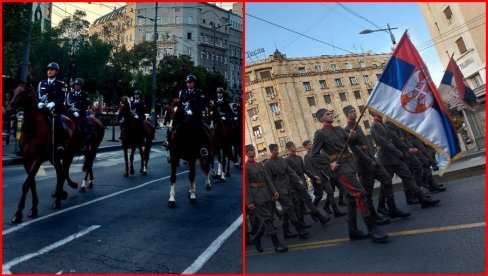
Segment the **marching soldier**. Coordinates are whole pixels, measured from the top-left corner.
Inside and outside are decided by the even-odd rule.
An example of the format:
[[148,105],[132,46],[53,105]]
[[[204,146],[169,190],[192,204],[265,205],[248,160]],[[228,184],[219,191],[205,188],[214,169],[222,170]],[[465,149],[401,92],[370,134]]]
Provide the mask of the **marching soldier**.
[[[312,202],[311,198],[308,192],[305,176],[307,172],[305,169],[304,162],[301,156],[296,154],[296,147],[294,143],[290,141],[286,143],[286,148],[288,149],[289,153],[285,160],[288,165],[292,168],[301,180],[302,184],[297,183],[293,186],[300,205],[302,203],[309,208],[311,216],[316,220],[318,219],[323,226],[332,218],[323,216],[320,212]],[[315,177],[309,174],[308,177]]]
[[82,90],[82,86],[84,85],[84,80],[81,78],[76,78],[74,82],[74,87],[75,87],[74,91],[69,92],[66,101],[67,105],[69,108],[68,113],[70,118],[74,121],[75,125],[79,127],[81,134],[82,139],[84,140],[85,146],[89,145],[87,138],[86,123],[86,111],[90,103],[88,93]]
[[64,151],[64,144],[66,128],[64,124],[62,116],[65,111],[64,103],[67,90],[66,85],[61,81],[56,78],[60,68],[56,62],[52,62],[47,65],[47,73],[48,79],[40,82],[37,89],[39,103],[38,104],[38,108],[42,110],[48,110],[54,113],[54,145],[57,153],[60,154]]
[[[410,216],[410,213],[404,212],[397,207],[395,202],[392,184],[392,178],[384,168],[378,164],[371,147],[360,125],[356,125],[356,138],[354,144],[350,146],[353,153],[353,158],[359,178],[360,183],[364,187],[367,194],[371,216],[374,218],[376,224],[388,224],[389,220],[377,214],[372,199],[372,195],[374,188],[375,179],[380,181],[381,185],[380,189],[383,190],[389,209],[389,214],[391,218],[399,217],[404,218]],[[343,111],[347,118],[348,122],[345,128],[346,132],[350,132],[356,124],[357,117],[357,113],[354,107],[350,105],[343,108]]]
[[[323,196],[323,192],[325,191],[327,195],[327,200],[332,207],[335,218],[336,217],[345,216],[343,215],[347,214],[339,210],[335,202],[334,193],[333,189],[330,183],[330,161],[325,153],[322,153],[325,161],[326,159],[329,164],[321,168],[317,166],[313,159],[311,154],[312,148],[312,144],[310,140],[305,140],[302,145],[307,149],[307,153],[304,157],[304,163],[305,169],[312,182],[314,189],[314,194],[315,198],[313,203],[317,207],[319,203]],[[327,211],[325,204],[323,209],[328,213],[332,213],[332,211]]]
[[[312,157],[320,166],[325,163],[321,154],[322,150],[329,155],[331,162],[339,165],[334,172],[337,176],[340,185],[342,185],[347,193],[347,210],[350,240],[354,240],[367,238],[369,236],[357,229],[357,218],[356,207],[357,207],[362,216],[371,236],[373,242],[384,243],[389,241],[388,235],[382,232],[376,225],[371,215],[366,193],[362,185],[358,182],[352,159],[352,155],[346,148],[346,143],[348,135],[343,128],[331,126],[334,120],[333,113],[324,108],[317,110],[316,116],[319,121],[323,123],[323,128],[316,131],[314,137],[312,149]],[[356,138],[356,132],[350,129],[349,136],[349,143],[353,143]],[[344,148],[345,149],[342,155],[340,155]]]
[[304,184],[295,172],[289,167],[284,159],[279,157],[279,149],[277,144],[270,144],[269,149],[271,153],[271,158],[267,160],[264,164],[266,174],[271,180],[279,194],[278,200],[283,210],[283,230],[286,239],[292,233],[289,231],[287,223],[289,219],[293,225],[294,225],[300,238],[305,239],[309,237],[309,233],[303,230],[299,223],[298,217],[295,211],[292,198],[292,182],[297,182],[304,186]]
[[[377,149],[378,160],[381,164],[392,177],[395,172],[401,179],[405,189],[409,191],[413,195],[419,198],[422,208],[426,208],[434,206],[438,204],[441,200],[436,200],[430,199],[421,191],[416,183],[412,174],[404,162],[405,157],[405,153],[396,148],[392,141],[395,139],[399,139],[383,125],[383,119],[377,112],[369,112],[374,116],[374,121],[371,127],[371,134]],[[384,202],[384,195],[380,189],[380,196],[379,203]],[[380,209],[379,205],[378,209]]]
[[246,145],[246,153],[247,157],[246,166],[246,205],[249,212],[259,223],[253,224],[257,226],[256,234],[251,241],[259,252],[263,252],[263,249],[261,245],[261,238],[265,232],[271,238],[276,252],[282,253],[288,251],[288,248],[280,242],[275,232],[272,222],[272,216],[270,204],[274,204],[274,200],[278,200],[279,196],[272,182],[265,173],[263,164],[255,161],[255,150],[253,145]]

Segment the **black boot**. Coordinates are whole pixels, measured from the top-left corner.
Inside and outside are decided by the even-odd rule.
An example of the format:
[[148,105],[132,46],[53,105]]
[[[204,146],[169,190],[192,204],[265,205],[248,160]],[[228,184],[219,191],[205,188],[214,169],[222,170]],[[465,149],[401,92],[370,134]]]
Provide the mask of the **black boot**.
[[374,209],[373,205],[371,205],[370,211],[372,219],[374,220],[375,224],[380,225],[385,225],[390,223],[390,221],[389,219],[378,214]]
[[390,215],[390,213],[388,209],[386,207],[385,201],[385,197],[381,196],[380,196],[378,201],[377,212],[382,214],[385,215]]
[[444,187],[439,186],[433,179],[432,176],[428,180],[429,187],[428,188],[430,192],[442,192],[446,191],[446,188]]
[[261,244],[261,239],[264,233],[264,229],[265,230],[263,226],[261,226],[257,233],[251,241],[254,245],[257,251],[262,252],[264,251]]
[[390,211],[390,218],[397,218],[395,217],[405,218],[410,216],[410,213],[406,212],[404,212],[397,207],[393,196],[388,198],[387,197],[387,201],[388,207]]
[[352,241],[363,239],[366,239],[370,237],[370,235],[361,231],[357,228],[357,223],[356,219],[351,219],[353,220],[348,221],[348,228],[349,236],[349,240]]
[[334,212],[334,217],[339,217],[344,216],[347,214],[344,212],[340,211],[336,203],[332,203],[331,206],[332,204],[333,214]]
[[288,247],[282,244],[279,240],[276,234],[272,234],[274,235],[271,235],[271,239],[273,243],[275,251],[275,252],[282,253],[286,252],[288,251]]
[[323,209],[327,214],[332,214],[332,210],[330,208],[330,204],[331,206],[329,199],[327,198],[324,204]]
[[322,225],[324,225],[331,220],[331,217],[326,217],[321,214],[317,209],[315,212],[311,214],[311,215],[319,220]]
[[297,231],[298,235],[300,239],[305,239],[309,238],[309,232],[307,232],[300,227],[301,226],[295,225],[295,227]]
[[364,221],[366,224],[371,236],[372,241],[375,242],[380,243],[384,243],[389,242],[389,238],[387,234],[383,233],[376,225],[373,220],[372,217],[363,217]]
[[420,201],[414,196],[410,190],[406,190],[404,191],[405,193],[407,205],[412,205],[420,203]]
[[300,228],[309,228],[313,226],[310,224],[305,223],[304,218],[303,216],[300,216],[299,220],[299,224]]
[[436,200],[429,198],[427,198],[420,190],[417,194],[418,197],[420,201],[421,205],[421,206],[423,209],[427,208],[432,207],[439,204],[440,202],[440,200]]
[[251,232],[247,232],[246,235],[246,245],[250,245],[252,244],[251,240],[252,240],[250,233]]
[[282,227],[284,236],[285,240],[286,239],[296,238],[298,235],[290,231],[289,226],[288,222],[287,224],[283,223]]
[[340,206],[346,206],[345,202],[344,201],[342,193],[339,193],[339,197],[338,204]]

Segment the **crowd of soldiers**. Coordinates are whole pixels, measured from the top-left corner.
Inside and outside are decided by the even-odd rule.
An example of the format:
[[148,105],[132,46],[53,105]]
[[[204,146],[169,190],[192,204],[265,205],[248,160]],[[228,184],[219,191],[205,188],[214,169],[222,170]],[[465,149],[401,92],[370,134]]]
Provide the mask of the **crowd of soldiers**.
[[[248,242],[254,245],[259,252],[263,252],[261,239],[265,233],[271,238],[276,252],[285,252],[289,249],[278,239],[273,222],[275,215],[281,220],[284,238],[289,239],[297,237],[304,240],[310,236],[305,229],[312,226],[304,222],[304,215],[309,213],[312,219],[324,225],[331,220],[330,214],[339,217],[345,215],[337,206],[334,195],[335,187],[344,190],[347,209],[348,235],[351,241],[370,238],[373,242],[384,243],[389,242],[389,237],[377,226],[390,223],[390,219],[410,217],[409,213],[397,207],[393,190],[392,181],[394,174],[401,178],[406,199],[408,205],[419,204],[422,209],[438,205],[441,200],[434,199],[419,188],[424,187],[431,192],[441,192],[447,189],[433,180],[432,169],[438,169],[434,150],[415,136],[405,131],[390,121],[384,121],[380,114],[370,111],[374,119],[371,128],[371,137],[376,147],[372,145],[357,122],[358,116],[356,109],[349,105],[342,109],[347,118],[346,127],[333,126],[334,118],[333,112],[323,108],[317,111],[316,117],[324,126],[315,132],[313,141],[307,140],[302,143],[307,152],[303,158],[297,154],[295,144],[291,142],[286,143],[288,154],[286,158],[279,157],[279,148],[277,144],[269,144],[271,158],[260,163],[255,160],[256,153],[253,145],[246,145],[246,207],[250,228],[246,236]],[[372,199],[375,180],[380,182],[378,204],[376,209]],[[357,210],[361,215],[369,231],[363,232],[357,227]],[[322,199],[324,191],[328,196],[323,209],[328,214],[323,215],[317,207]],[[305,175],[310,179],[314,192],[314,201],[309,193]],[[298,234],[293,233],[289,227],[290,221]],[[281,207],[281,212],[277,210],[277,201]]]

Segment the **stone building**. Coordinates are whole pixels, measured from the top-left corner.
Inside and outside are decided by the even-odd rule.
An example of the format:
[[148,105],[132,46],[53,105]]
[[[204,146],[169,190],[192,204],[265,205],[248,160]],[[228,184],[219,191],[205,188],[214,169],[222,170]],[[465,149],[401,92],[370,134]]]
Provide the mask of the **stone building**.
[[[374,54],[370,53],[345,55],[325,55],[316,57],[288,58],[278,51],[265,60],[247,64],[245,69],[246,79],[246,114],[246,144],[253,144],[257,151],[257,158],[262,159],[269,157],[268,145],[272,143],[278,144],[285,155],[285,145],[287,141],[294,141],[299,151],[305,151],[301,145],[304,140],[313,139],[314,132],[322,126],[315,118],[316,111],[320,108],[326,108],[335,112],[337,119],[336,124],[342,126],[346,125],[346,118],[342,111],[343,107],[350,104],[360,109],[365,105],[367,99],[384,68],[391,54]],[[366,112],[360,124],[368,136],[372,117]]]

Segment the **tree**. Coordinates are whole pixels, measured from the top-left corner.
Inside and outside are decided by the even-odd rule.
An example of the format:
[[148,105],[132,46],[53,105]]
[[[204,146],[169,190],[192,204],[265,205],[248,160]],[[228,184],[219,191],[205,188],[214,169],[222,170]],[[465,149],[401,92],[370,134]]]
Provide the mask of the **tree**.
[[3,57],[2,68],[3,75],[13,77],[17,77],[22,61],[22,56],[23,44],[26,33],[27,27],[26,17],[28,12],[27,9],[28,5],[24,3],[4,3],[2,11],[3,21],[3,32],[2,36],[3,44],[2,59]]

